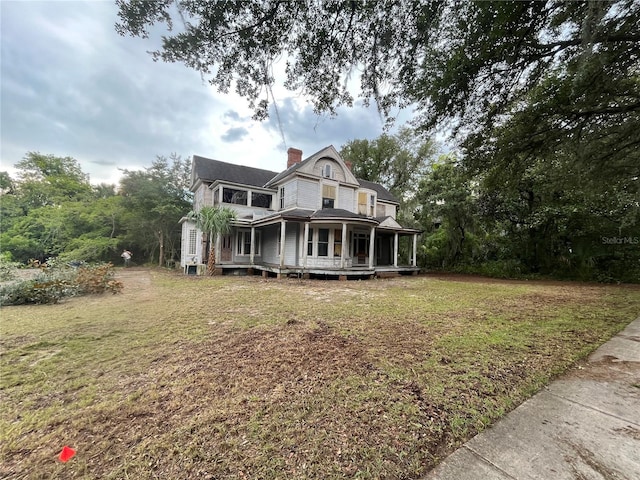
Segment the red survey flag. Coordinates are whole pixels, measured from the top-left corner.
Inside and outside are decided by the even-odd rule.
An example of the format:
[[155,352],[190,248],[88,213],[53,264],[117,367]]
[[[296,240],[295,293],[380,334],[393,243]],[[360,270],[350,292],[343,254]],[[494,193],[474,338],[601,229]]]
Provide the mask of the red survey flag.
[[59,460],[63,462],[66,462],[72,458],[76,453],[76,451],[70,447],[66,446],[64,446],[60,454],[59,455]]

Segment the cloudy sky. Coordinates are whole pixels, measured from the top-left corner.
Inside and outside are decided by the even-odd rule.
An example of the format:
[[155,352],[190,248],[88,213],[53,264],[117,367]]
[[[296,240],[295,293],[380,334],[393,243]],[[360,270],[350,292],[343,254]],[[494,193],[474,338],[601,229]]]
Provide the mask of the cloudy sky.
[[[318,117],[303,99],[278,87],[274,88],[284,137],[284,143],[274,114],[265,122],[253,121],[245,100],[233,94],[220,94],[196,73],[182,65],[154,62],[148,52],[160,45],[159,33],[148,40],[119,36],[114,28],[117,18],[117,9],[113,1],[22,1],[0,0],[1,70],[1,140],[0,170],[15,172],[11,167],[29,151],[73,157],[80,162],[84,172],[89,173],[92,183],[117,183],[122,168],[139,169],[149,166],[157,155],[167,156],[174,152],[186,158],[196,154],[225,161],[278,171],[286,167],[286,151],[288,147],[301,148],[305,157],[330,144],[339,149],[347,141],[358,138],[375,138],[383,132],[383,124],[375,108],[354,107],[340,110],[337,118]],[[408,113],[399,115],[406,121]]]

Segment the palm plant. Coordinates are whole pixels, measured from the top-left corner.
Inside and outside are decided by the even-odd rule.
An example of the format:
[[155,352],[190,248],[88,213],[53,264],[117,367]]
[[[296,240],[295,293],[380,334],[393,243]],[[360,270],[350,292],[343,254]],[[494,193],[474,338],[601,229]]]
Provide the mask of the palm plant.
[[232,223],[237,218],[237,214],[233,209],[226,207],[214,207],[206,206],[195,212],[191,211],[188,217],[192,220],[194,220],[198,229],[208,234],[210,247],[207,264],[207,272],[211,277],[215,272],[215,246],[218,236],[227,234],[231,231]]

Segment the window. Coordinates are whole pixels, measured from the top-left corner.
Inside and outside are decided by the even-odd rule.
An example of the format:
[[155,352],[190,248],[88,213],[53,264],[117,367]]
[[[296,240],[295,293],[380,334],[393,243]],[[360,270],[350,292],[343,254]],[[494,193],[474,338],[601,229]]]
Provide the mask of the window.
[[382,217],[386,216],[386,207],[382,204],[378,204],[377,208],[378,212],[378,217]]
[[247,205],[247,191],[235,189],[224,187],[223,190],[223,203],[235,204],[242,205]]
[[285,187],[283,186],[284,187],[280,187],[280,209],[284,209],[285,201]]
[[197,230],[193,229],[188,230],[188,242],[187,255],[196,255]]
[[362,215],[366,215],[367,213],[367,193],[363,192],[359,192],[358,195],[358,213]]
[[330,164],[326,164],[323,169],[323,176],[327,178],[332,178],[331,173],[331,166]]
[[307,254],[308,256],[312,256],[313,254],[313,235],[314,231],[315,230],[311,229],[309,231],[309,236],[307,246]]
[[370,195],[370,201],[369,206],[370,210],[369,214],[370,216],[374,216],[375,210],[375,203],[376,199],[374,194]]
[[342,253],[342,229],[335,229],[334,232],[334,257],[341,257]]
[[322,208],[334,208],[335,201],[336,195],[336,187],[329,185],[322,185]]
[[328,256],[329,236],[329,229],[318,229],[318,256]]
[[271,194],[256,192],[252,192],[251,197],[251,205],[255,207],[266,208],[271,208],[272,196]]
[[[237,239],[237,255],[250,255],[251,251],[251,230],[242,230],[238,232]],[[260,239],[261,241],[260,231],[255,231],[255,255],[260,255]]]

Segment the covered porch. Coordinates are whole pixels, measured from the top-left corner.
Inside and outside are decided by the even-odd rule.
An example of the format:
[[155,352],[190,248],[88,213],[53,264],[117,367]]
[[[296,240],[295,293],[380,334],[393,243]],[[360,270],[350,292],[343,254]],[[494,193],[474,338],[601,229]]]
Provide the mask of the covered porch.
[[[400,275],[417,274],[419,270],[416,257],[418,230],[402,228],[392,217],[378,219],[336,209],[324,209],[313,212],[297,210],[280,214],[272,218],[263,220],[253,225],[252,229],[262,229],[263,247],[264,254],[261,262],[251,262],[250,267],[266,276],[284,277],[288,276],[348,279],[359,278],[386,277]],[[409,242],[405,242],[404,262],[400,261],[400,239],[406,236]],[[272,249],[275,236],[275,256],[271,257],[266,253]]]

